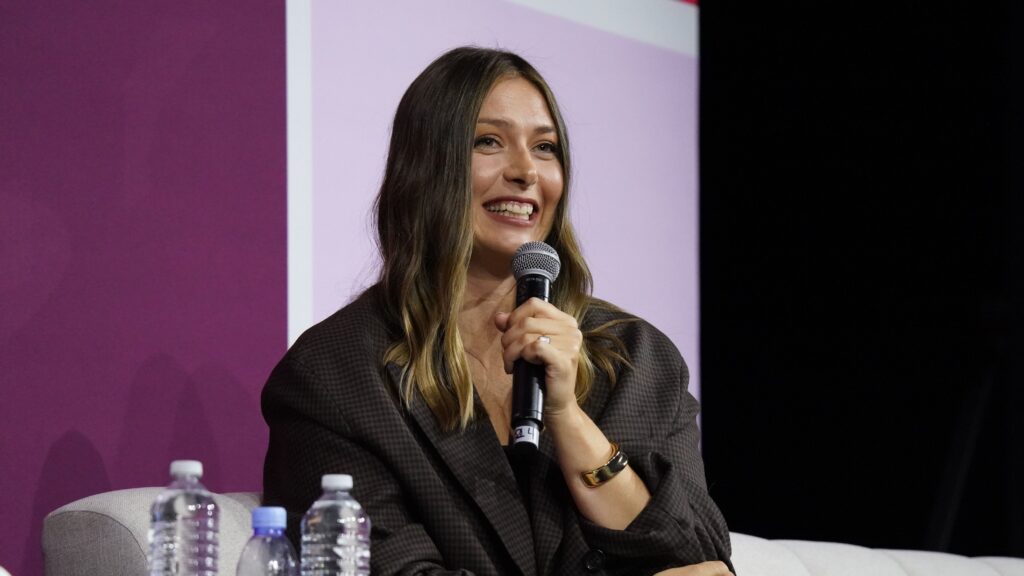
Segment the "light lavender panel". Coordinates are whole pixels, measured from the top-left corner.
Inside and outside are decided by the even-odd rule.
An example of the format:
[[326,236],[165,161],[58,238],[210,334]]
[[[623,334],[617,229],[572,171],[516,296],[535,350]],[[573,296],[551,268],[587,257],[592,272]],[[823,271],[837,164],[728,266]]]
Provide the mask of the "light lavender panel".
[[376,280],[378,260],[372,238],[371,204],[381,180],[393,113],[405,88],[429,62],[452,47],[469,44],[510,49],[529,59],[550,82],[567,118],[574,151],[573,217],[595,277],[595,294],[645,318],[666,332],[683,352],[692,372],[691,390],[698,391],[698,237],[696,97],[698,72],[696,55],[681,53],[515,4],[498,1],[460,0],[439,3],[384,0],[375,3],[314,1],[312,11],[312,293],[311,297],[314,322],[326,317]]

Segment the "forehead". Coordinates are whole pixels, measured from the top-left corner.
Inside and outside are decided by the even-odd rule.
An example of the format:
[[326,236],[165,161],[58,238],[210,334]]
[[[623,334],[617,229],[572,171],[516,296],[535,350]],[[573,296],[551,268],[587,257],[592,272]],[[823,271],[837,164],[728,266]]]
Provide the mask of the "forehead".
[[513,77],[500,80],[491,88],[482,105],[480,113],[480,119],[498,119],[527,124],[554,124],[546,101],[543,95],[535,85],[529,81],[520,77]]

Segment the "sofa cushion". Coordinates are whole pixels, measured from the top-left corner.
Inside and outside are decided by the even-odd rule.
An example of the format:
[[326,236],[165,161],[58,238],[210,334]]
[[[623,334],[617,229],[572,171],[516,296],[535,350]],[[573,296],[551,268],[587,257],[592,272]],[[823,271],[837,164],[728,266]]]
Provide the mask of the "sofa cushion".
[[734,532],[730,534],[732,546],[732,562],[737,574],[744,576],[771,576],[784,574],[788,576],[812,576],[802,562],[793,552],[774,541]]
[[[49,514],[44,521],[42,540],[46,575],[61,576],[77,574],[97,576],[138,576],[146,573],[146,556],[148,549],[149,510],[153,501],[163,488],[135,488],[104,493],[90,496],[61,507]],[[213,496],[220,509],[220,572],[232,573],[243,548],[251,533],[251,509],[260,503],[256,493],[235,493]]]

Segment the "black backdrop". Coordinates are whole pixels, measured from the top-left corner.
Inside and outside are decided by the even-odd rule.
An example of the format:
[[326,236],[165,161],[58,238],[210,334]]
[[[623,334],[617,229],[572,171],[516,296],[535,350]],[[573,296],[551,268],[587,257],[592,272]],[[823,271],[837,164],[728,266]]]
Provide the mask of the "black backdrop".
[[935,549],[961,553],[1024,555],[1024,439],[1022,411],[1024,300],[1024,167],[1021,66],[1022,9],[1009,2],[899,2],[877,4],[816,2],[702,2],[701,7],[701,222],[702,376],[704,451],[710,488],[733,530],[761,536],[845,541],[871,546]]

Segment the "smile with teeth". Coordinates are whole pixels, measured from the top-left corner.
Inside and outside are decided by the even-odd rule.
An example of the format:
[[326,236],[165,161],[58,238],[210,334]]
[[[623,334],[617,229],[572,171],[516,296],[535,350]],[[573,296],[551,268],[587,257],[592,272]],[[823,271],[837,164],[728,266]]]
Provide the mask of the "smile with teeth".
[[488,204],[484,206],[487,211],[503,216],[528,221],[534,210],[534,206],[529,203],[523,203],[511,201],[501,201]]

